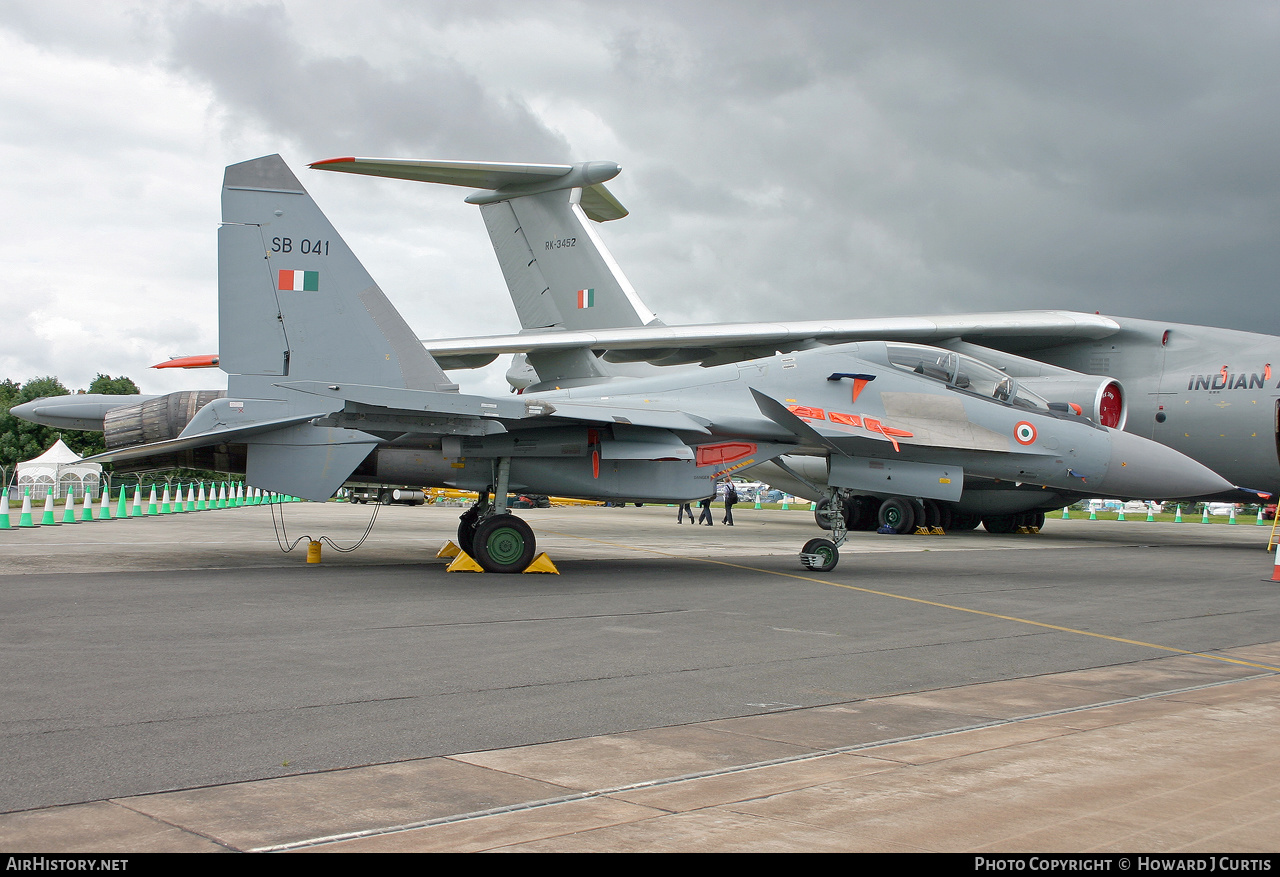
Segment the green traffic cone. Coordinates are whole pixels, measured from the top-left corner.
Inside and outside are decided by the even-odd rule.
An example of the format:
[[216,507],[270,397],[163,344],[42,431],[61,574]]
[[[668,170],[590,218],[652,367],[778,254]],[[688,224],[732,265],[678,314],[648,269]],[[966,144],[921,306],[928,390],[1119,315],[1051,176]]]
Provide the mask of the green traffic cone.
[[54,500],[52,492],[46,494],[44,509],[41,526],[57,526],[58,522],[55,520],[54,511]]
[[30,498],[30,488],[27,488],[24,494],[23,505],[20,513],[19,528],[33,528],[37,526],[33,520]]

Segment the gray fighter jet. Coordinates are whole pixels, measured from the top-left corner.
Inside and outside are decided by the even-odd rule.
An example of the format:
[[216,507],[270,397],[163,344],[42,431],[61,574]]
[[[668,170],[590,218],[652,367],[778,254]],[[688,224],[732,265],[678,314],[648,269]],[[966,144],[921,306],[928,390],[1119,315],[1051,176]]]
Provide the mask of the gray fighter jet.
[[[620,171],[616,164],[536,165],[357,158],[342,158],[313,163],[316,169],[482,188],[466,200],[479,205],[523,329],[521,335],[423,341],[446,369],[486,364],[501,352],[518,354],[508,379],[521,390],[604,383],[676,366],[706,366],[868,339],[894,342],[894,356],[954,372],[957,357],[970,357],[997,368],[1024,388],[1086,415],[1098,423],[1150,438],[1200,461],[1233,482],[1273,495],[1280,492],[1280,374],[1272,375],[1272,362],[1280,369],[1280,338],[1238,331],[1062,311],[1033,311],[917,317],[666,326],[645,306],[600,239],[593,223],[623,218],[628,212],[603,185]],[[1000,532],[1043,521],[1044,512],[1070,503],[1071,496],[1007,482],[974,481],[961,501],[927,509],[928,524],[986,527]],[[753,475],[809,499],[819,499],[815,486],[825,484],[825,460],[810,458],[762,464]],[[883,498],[866,494],[845,510],[851,522],[866,528],[886,523],[875,511]],[[909,343],[936,345],[949,352],[913,351]]]
[[[534,534],[506,505],[508,491],[679,504],[707,496],[725,475],[784,457],[821,461],[824,481],[811,485],[826,499],[832,538],[811,539],[800,553],[803,564],[816,570],[833,568],[846,527],[842,511],[854,495],[909,496],[913,502],[958,502],[975,482],[1019,483],[1057,494],[1168,498],[1232,492],[1229,481],[1172,449],[1095,422],[1065,405],[1052,405],[1015,379],[977,359],[938,348],[866,340],[721,364],[496,398],[460,394],[278,155],[227,167],[219,234],[219,367],[228,374],[228,390],[175,393],[101,411],[108,452],[91,458],[126,468],[163,468],[179,465],[246,473],[247,482],[263,489],[324,501],[346,482],[438,485],[478,490],[482,499],[462,516],[458,541],[487,571],[518,572],[535,556]],[[92,400],[67,397],[36,401],[12,410],[31,419],[54,418],[60,411],[86,425],[97,417]]]

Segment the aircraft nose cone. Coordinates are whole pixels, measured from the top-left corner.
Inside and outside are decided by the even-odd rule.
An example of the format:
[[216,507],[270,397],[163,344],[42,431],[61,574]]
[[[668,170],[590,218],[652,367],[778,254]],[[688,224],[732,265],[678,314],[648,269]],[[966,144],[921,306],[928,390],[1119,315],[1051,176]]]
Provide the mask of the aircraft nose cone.
[[10,413],[19,418],[31,422],[35,422],[34,417],[38,406],[44,401],[44,398],[14,406],[9,409]]
[[1233,489],[1233,485],[1210,469],[1173,449],[1122,431],[1108,430],[1111,438],[1111,457],[1106,476],[1098,486],[1100,491],[1113,496],[1138,499],[1169,499],[1210,495]]

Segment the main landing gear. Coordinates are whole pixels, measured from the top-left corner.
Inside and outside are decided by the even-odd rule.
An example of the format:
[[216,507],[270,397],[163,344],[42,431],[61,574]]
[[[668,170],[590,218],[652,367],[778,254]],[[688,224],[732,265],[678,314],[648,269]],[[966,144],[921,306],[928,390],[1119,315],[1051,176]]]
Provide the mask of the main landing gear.
[[521,573],[532,563],[536,552],[536,539],[531,527],[520,518],[506,510],[509,463],[508,457],[498,461],[497,486],[493,492],[494,502],[490,503],[490,491],[481,492],[476,503],[461,515],[458,531],[458,545],[488,573]]

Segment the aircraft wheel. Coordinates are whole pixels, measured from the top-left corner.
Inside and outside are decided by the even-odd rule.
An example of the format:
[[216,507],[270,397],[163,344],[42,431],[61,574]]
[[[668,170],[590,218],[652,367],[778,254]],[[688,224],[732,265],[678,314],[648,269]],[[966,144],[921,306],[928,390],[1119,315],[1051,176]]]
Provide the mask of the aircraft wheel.
[[926,511],[923,503],[920,499],[910,498],[908,500],[914,512],[914,519],[912,528],[905,532],[914,533],[917,527],[927,527],[927,520]]
[[958,531],[968,531],[976,529],[982,522],[982,516],[974,512],[969,512],[953,511],[950,529]]
[[940,521],[939,525],[944,531],[951,531],[953,522],[953,510],[951,506],[944,503],[939,504]]
[[475,530],[473,542],[474,552],[473,557],[487,572],[500,573],[519,573],[529,566],[533,559],[536,547],[535,537],[529,525],[517,516],[509,514],[490,516],[479,523]]
[[817,502],[814,513],[816,523],[819,528],[825,530],[831,530],[831,525],[825,518],[824,513],[829,505],[829,501],[824,498]]
[[924,499],[922,502],[925,513],[924,521],[923,525],[931,529],[942,526],[941,506],[935,501],[931,499]]
[[824,572],[829,571],[837,565],[839,556],[837,547],[831,540],[823,538],[815,538],[806,542],[802,549],[801,558],[802,565],[807,569]]
[[874,530],[877,526],[876,513],[878,509],[877,502],[874,498],[862,495],[855,495],[846,503],[845,514],[848,529],[856,531]]
[[461,549],[470,556],[474,557],[473,544],[478,522],[479,514],[478,509],[473,506],[463,513],[460,517],[460,523],[458,529],[458,544]]
[[1045,513],[1041,511],[1030,513],[1033,519],[1031,524],[1037,529],[1043,529],[1046,519]]
[[865,531],[874,531],[879,527],[878,516],[882,502],[879,498],[865,495],[860,497],[863,504],[859,529]]
[[913,531],[915,522],[915,513],[909,500],[901,497],[891,497],[883,502],[880,507],[878,518],[880,525],[890,527],[898,534],[909,533]]
[[995,534],[1007,534],[1015,532],[1019,525],[1021,516],[1016,514],[1008,515],[987,515],[982,517],[982,525],[989,532]]
[[863,512],[863,505],[860,501],[859,497],[850,497],[847,502],[845,502],[843,510],[846,523],[846,528],[851,531],[859,529],[860,520]]

